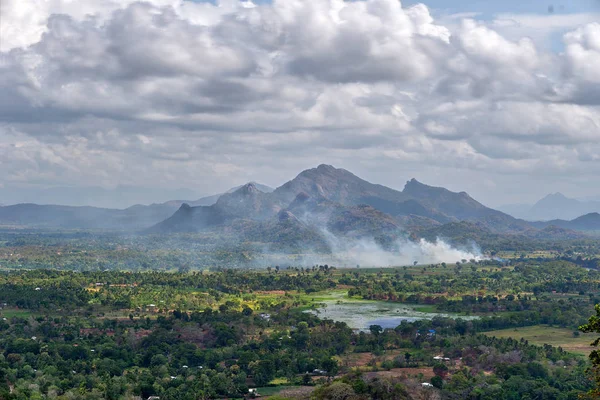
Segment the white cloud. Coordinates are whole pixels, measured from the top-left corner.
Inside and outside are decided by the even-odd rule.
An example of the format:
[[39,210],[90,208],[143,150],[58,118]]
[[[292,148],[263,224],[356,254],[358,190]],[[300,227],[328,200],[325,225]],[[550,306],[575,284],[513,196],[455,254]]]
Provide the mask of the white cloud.
[[576,30],[565,35],[566,53],[567,66],[571,75],[575,78],[594,83],[600,83],[600,23],[593,23],[584,26]]
[[[187,186],[209,192],[218,174],[220,190],[247,180],[264,180],[276,185],[299,170],[326,161],[368,174],[378,170],[382,182],[402,181],[416,174],[422,179],[438,179],[440,171],[451,172],[446,184],[459,186],[466,174],[487,174],[486,179],[518,173],[541,177],[554,172],[566,177],[600,172],[594,152],[599,135],[600,25],[588,22],[589,15],[539,17],[528,15],[499,16],[494,22],[477,21],[474,14],[436,21],[424,5],[403,8],[397,0],[370,0],[349,2],[341,0],[277,0],[270,4],[253,5],[230,0],[215,5],[178,0],[154,0],[142,3],[131,0],[47,0],[8,0],[3,4],[2,44],[0,48],[0,115],[3,127],[0,133],[0,181],[17,182],[132,184],[146,183],[174,187]],[[552,53],[542,42],[549,34],[572,28],[565,36],[565,53]],[[544,37],[527,33],[544,29]]]
[[600,19],[600,14],[589,12],[590,13],[546,14],[503,14],[497,15],[491,23],[491,27],[499,32],[506,37],[512,40],[517,40],[523,37],[528,37],[535,41],[537,46],[546,50],[551,49],[556,46],[556,40],[555,36],[574,30],[586,24],[592,23]]

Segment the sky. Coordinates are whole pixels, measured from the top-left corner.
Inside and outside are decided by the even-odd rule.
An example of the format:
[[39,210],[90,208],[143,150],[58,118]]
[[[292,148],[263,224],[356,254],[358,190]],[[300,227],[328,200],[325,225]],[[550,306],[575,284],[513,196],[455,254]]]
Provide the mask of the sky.
[[466,192],[489,206],[534,201],[557,190],[571,197],[600,197],[600,0],[576,0],[560,3],[534,1],[432,0],[424,2],[388,0],[280,0],[270,1],[102,0],[3,0],[0,27],[0,204],[3,196],[63,187],[148,188],[170,194],[181,188],[198,194],[213,194],[252,180],[276,187],[306,169],[325,163],[350,170],[364,179],[399,189],[412,177],[427,184]]

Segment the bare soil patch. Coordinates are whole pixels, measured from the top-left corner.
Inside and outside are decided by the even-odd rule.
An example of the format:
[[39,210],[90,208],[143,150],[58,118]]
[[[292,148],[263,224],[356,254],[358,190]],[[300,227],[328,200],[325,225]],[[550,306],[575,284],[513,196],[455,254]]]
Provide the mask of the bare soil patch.
[[369,378],[379,377],[392,378],[406,378],[423,374],[423,379],[427,380],[431,379],[435,375],[432,368],[395,368],[387,371],[368,372],[364,374]]
[[315,387],[299,387],[295,388],[284,389],[277,394],[282,397],[287,398],[302,400],[308,400],[315,389]]

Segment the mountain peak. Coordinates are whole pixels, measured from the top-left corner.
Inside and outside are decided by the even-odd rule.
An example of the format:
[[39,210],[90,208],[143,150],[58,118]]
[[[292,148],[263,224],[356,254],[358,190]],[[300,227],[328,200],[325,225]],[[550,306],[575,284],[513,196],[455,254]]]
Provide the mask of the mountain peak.
[[280,208],[272,197],[258,189],[254,183],[248,183],[238,188],[234,193],[227,193],[221,196],[213,207],[231,218],[239,218],[262,219],[267,218],[278,212]]
[[406,190],[406,187],[413,187],[411,186],[418,187],[424,187],[428,186],[418,181],[416,178],[413,178],[406,182],[405,188]]
[[338,176],[342,174],[346,170],[335,168],[334,166],[325,164],[321,164],[315,168],[308,169],[300,173],[299,177],[300,176],[308,177],[312,178],[320,176]]
[[191,210],[192,207],[187,203],[182,203],[179,209],[179,210],[183,211],[187,211]]
[[542,200],[546,199],[563,200],[569,200],[571,199],[559,192],[555,192],[557,193],[552,193],[545,196]]
[[256,189],[261,192],[265,193],[269,193],[273,191],[274,189],[266,185],[261,184],[255,181],[252,181],[245,184],[246,185],[237,186],[228,190],[225,194],[229,193],[233,193],[248,186],[249,185],[253,185],[255,189]]
[[402,192],[380,185],[373,184],[360,178],[347,170],[325,164],[321,164],[315,168],[304,170],[292,180],[277,188],[274,193],[282,204],[290,204],[302,191],[316,201],[327,200],[347,205],[367,204],[372,200],[382,198],[388,202],[396,202],[400,197],[403,201]]
[[242,186],[234,192],[233,193],[235,194],[250,195],[262,192],[257,188],[255,183],[251,182]]
[[579,203],[579,201],[574,199],[569,198],[559,192],[549,194],[544,197],[537,202],[533,207],[552,207],[556,208],[569,207],[573,206]]
[[578,220],[591,219],[600,219],[600,214],[597,212],[593,212],[586,214],[579,217],[574,220],[574,221]]
[[323,164],[321,164],[317,167],[317,171],[324,172],[333,172],[337,170],[336,168],[331,165]]
[[420,193],[429,189],[435,190],[439,189],[443,189],[441,188],[437,188],[430,186],[427,185],[420,182],[417,179],[413,178],[407,182],[404,188],[403,193],[408,194],[412,194],[417,195]]

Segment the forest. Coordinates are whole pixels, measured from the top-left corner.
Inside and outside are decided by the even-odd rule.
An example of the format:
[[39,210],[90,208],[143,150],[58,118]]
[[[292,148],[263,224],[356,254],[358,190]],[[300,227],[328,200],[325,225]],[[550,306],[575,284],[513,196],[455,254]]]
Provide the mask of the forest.
[[[519,256],[510,260],[464,260],[455,264],[415,265],[391,268],[343,268],[322,264],[309,267],[275,266],[263,270],[223,269],[158,271],[4,268],[0,273],[0,399],[237,399],[258,397],[276,399],[525,399],[575,399],[595,389],[593,364],[587,358],[594,335],[577,331],[594,313],[594,305],[600,302],[600,271],[584,268],[567,255],[543,259]],[[398,304],[428,310],[435,317],[399,319],[392,328],[368,322],[362,327],[321,317],[319,310],[349,301],[352,306]],[[543,333],[553,329],[562,335],[559,342],[544,343]]]

